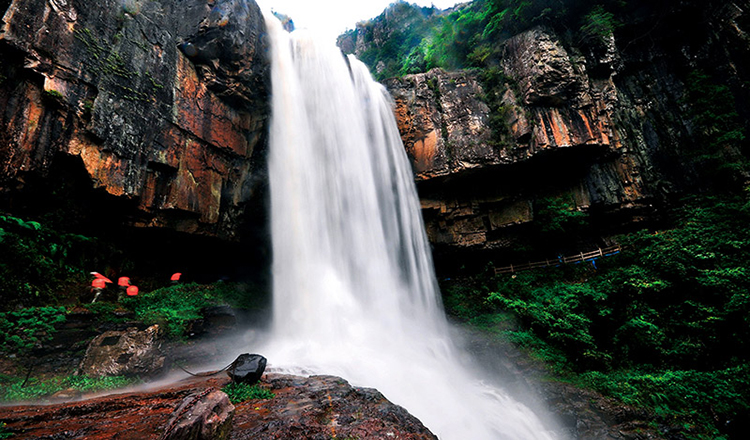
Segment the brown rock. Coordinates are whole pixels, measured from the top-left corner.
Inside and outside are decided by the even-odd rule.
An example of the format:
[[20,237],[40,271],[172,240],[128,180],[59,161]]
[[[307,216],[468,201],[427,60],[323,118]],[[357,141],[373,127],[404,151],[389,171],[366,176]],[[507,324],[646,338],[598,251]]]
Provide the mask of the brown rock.
[[[505,43],[501,60],[507,80],[498,96],[501,108],[491,112],[477,72],[444,72],[438,69],[426,73],[388,80],[387,85],[395,100],[398,125],[419,184],[427,230],[432,243],[448,248],[497,249],[509,246],[514,241],[512,226],[533,222],[534,202],[545,197],[560,197],[575,201],[577,209],[606,206],[605,210],[632,208],[635,213],[650,201],[641,176],[642,160],[623,149],[613,118],[617,96],[612,76],[595,80],[588,78],[584,61],[569,54],[554,34],[538,28],[516,35]],[[492,132],[490,118],[500,119],[505,125],[504,132]],[[602,63],[614,64],[612,57]]]
[[230,402],[226,394],[213,388],[209,388],[203,391],[187,396],[176,410],[160,440],[224,440],[228,439],[232,429],[232,421],[235,408]]
[[[225,435],[223,420],[231,420],[231,439],[314,439],[347,438],[372,439],[393,438],[409,440],[437,438],[404,409],[391,403],[375,390],[353,387],[342,379],[330,376],[316,376],[308,378],[267,373],[260,385],[276,393],[274,399],[245,401],[234,406],[234,417],[223,393],[215,391],[230,382],[226,377],[192,378],[158,390],[112,395],[76,402],[39,406],[12,406],[0,407],[0,419],[6,423],[7,430],[18,440],[50,437],[72,439],[100,440],[123,439],[157,439],[168,431],[172,420],[179,420],[167,434],[176,433],[179,425],[179,432],[199,436],[190,438],[222,438],[200,436],[197,427],[215,429],[211,435]],[[191,429],[184,424],[187,419],[201,421]],[[186,408],[187,412],[177,417]]]
[[159,373],[164,367],[165,358],[159,350],[159,325],[154,325],[142,331],[132,328],[125,331],[108,331],[93,339],[89,345],[79,368],[79,374],[95,377],[126,375],[150,376]]
[[[209,5],[198,0],[179,3],[102,1],[94,3],[82,1],[11,0],[3,18],[0,36],[0,109],[0,132],[0,191],[19,191],[34,177],[45,178],[56,165],[64,162],[67,169],[76,161],[93,187],[119,199],[128,216],[127,223],[142,227],[167,227],[181,231],[234,238],[239,218],[250,200],[255,200],[266,162],[262,157],[267,109],[267,64],[263,39],[263,19],[255,2],[220,0]],[[190,43],[195,51],[179,50]]]
[[253,439],[262,440],[277,439],[281,440],[346,438],[375,439],[395,438],[408,440],[415,439],[437,439],[434,435],[402,407],[392,404],[380,393],[373,389],[352,387],[343,379],[332,376],[314,376],[307,378],[285,375],[269,375],[266,380],[270,388],[276,395],[275,399],[239,403],[235,420],[235,427],[231,438],[235,440]]

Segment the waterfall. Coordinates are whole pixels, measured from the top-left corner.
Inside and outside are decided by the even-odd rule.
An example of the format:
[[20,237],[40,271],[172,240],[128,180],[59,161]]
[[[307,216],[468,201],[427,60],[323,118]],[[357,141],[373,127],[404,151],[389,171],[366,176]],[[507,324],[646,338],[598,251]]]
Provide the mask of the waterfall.
[[276,371],[339,375],[356,385],[377,388],[390,400],[406,408],[442,439],[552,439],[537,415],[502,391],[481,383],[463,369],[460,353],[451,341],[438,290],[411,169],[395,121],[391,100],[385,89],[372,79],[366,67],[353,57],[344,58],[337,47],[318,43],[299,31],[290,34],[282,30],[279,21],[269,14],[266,18],[272,53],[272,110],[269,161],[273,254],[273,331],[261,350]]

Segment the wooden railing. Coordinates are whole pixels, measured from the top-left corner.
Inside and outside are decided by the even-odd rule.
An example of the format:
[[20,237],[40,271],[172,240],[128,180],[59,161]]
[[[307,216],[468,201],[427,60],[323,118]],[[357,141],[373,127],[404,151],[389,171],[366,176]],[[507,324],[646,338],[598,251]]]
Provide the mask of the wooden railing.
[[500,274],[513,273],[521,271],[546,267],[555,266],[593,260],[597,258],[606,257],[618,254],[621,250],[620,245],[616,245],[605,248],[599,248],[594,251],[562,257],[535,262],[530,262],[522,264],[505,266],[506,267],[495,268],[495,274]]

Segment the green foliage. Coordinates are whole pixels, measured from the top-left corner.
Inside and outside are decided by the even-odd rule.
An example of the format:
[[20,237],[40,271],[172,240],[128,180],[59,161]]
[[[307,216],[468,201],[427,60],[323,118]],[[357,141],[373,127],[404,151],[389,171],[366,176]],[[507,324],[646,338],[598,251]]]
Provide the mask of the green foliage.
[[612,34],[616,28],[621,25],[615,17],[613,13],[609,12],[601,5],[595,5],[589,13],[584,16],[583,20],[584,24],[580,27],[580,34],[583,39],[602,39]]
[[549,197],[535,201],[535,223],[539,224],[542,233],[574,233],[587,226],[587,222],[588,214],[577,209],[574,200],[562,197]]
[[[446,307],[454,309],[452,313],[468,321],[493,314],[512,313],[519,327],[505,326],[505,333],[515,342],[549,364],[560,376],[570,377],[628,403],[648,408],[671,424],[684,426],[684,435],[699,438],[718,438],[721,422],[739,417],[750,407],[750,262],[750,205],[743,196],[703,197],[684,200],[684,205],[671,213],[675,223],[671,229],[654,232],[642,231],[620,237],[623,253],[597,262],[598,269],[586,264],[543,269],[463,283],[463,288],[447,289]],[[570,226],[561,219],[559,228],[566,232]],[[483,306],[474,295],[488,298]]]
[[641,372],[637,371],[617,371],[609,373],[594,371],[583,374],[579,379],[579,383],[614,397],[626,404],[648,408],[663,419],[683,423],[693,434],[693,438],[722,438],[720,431],[713,426],[715,417],[719,416],[727,421],[740,417],[750,409],[748,398],[750,391],[750,367],[745,365],[713,371],[698,371],[694,370]]
[[71,389],[83,392],[93,392],[121,388],[138,383],[137,379],[118,376],[95,378],[84,376],[75,376],[55,377],[43,380],[36,378],[32,378],[24,385],[24,378],[0,375],[5,386],[0,389],[0,402],[4,403],[24,401],[32,401],[46,398],[62,390]]
[[735,98],[727,86],[719,83],[704,72],[696,70],[689,73],[686,82],[686,88],[682,103],[688,106],[688,114],[691,118],[694,126],[695,143],[697,148],[694,154],[709,174],[723,181],[731,180],[743,181],[748,168],[747,160],[738,154],[741,142],[745,139],[745,132],[735,106]]
[[44,90],[43,93],[43,97],[48,100],[58,102],[62,102],[64,98],[63,97],[62,93],[56,90]]
[[[516,85],[503,71],[500,67],[494,66],[482,70],[480,76],[484,91],[483,99],[490,109],[488,124],[492,131],[492,137],[489,143],[494,147],[500,149],[505,147],[510,144],[510,130],[507,122],[509,109],[503,101],[503,96],[507,88]],[[481,50],[484,58],[485,49],[489,57],[489,49],[481,47],[476,50]]]
[[[482,68],[491,68],[496,64],[504,40],[531,27],[541,25],[557,29],[560,35],[576,35],[579,42],[594,43],[615,31],[621,25],[617,14],[623,14],[630,6],[622,0],[476,0],[459,5],[448,12],[438,13],[435,9],[422,8],[402,2],[395,3],[382,15],[364,25],[354,33],[362,32],[368,48],[359,58],[371,68],[377,80],[399,75],[425,72],[435,67],[450,70],[473,67]],[[376,29],[380,40],[375,41]]]
[[60,233],[35,221],[26,221],[9,215],[0,215],[0,291],[4,300],[0,309],[10,309],[19,305],[23,306],[56,303],[55,293],[67,285],[86,283],[86,266],[93,248],[98,244],[90,238],[75,234]]
[[[363,37],[369,44],[369,48],[359,55],[360,59],[370,67],[375,77],[379,79],[383,79],[399,75],[426,71],[429,42],[432,29],[439,25],[439,19],[434,8],[419,7],[402,1],[398,1],[389,6],[386,13],[367,23],[354,33],[363,33]],[[375,40],[376,28],[387,26],[387,38]]]
[[183,337],[188,321],[202,318],[201,311],[206,307],[218,304],[218,299],[210,289],[195,283],[167,287],[142,294],[135,297],[125,298],[123,304],[134,310],[138,319],[147,324],[158,324],[164,328],[171,337]]
[[246,308],[257,307],[257,299],[246,287],[227,283],[220,282],[210,285],[203,285],[195,283],[175,285],[140,294],[138,296],[125,298],[121,303],[136,312],[136,317],[147,324],[159,324],[166,330],[168,335],[177,338],[184,336],[188,322],[192,320],[201,319],[205,308],[222,304],[228,304],[235,307]]
[[0,314],[0,351],[8,353],[24,353],[40,346],[44,342],[50,340],[56,331],[55,325],[65,321],[65,309],[61,307],[40,307],[19,310]]
[[249,400],[271,399],[275,397],[274,393],[257,385],[252,385],[241,383],[231,382],[221,389],[222,391],[227,394],[230,400],[233,404],[237,404]]
[[13,433],[8,431],[5,423],[4,422],[0,422],[0,439],[5,439],[10,438],[14,435]]

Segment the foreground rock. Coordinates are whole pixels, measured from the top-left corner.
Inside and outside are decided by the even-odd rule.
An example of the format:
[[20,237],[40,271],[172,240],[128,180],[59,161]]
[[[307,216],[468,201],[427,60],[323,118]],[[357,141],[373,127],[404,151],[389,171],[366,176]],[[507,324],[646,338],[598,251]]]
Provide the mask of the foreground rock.
[[227,371],[228,375],[234,382],[252,385],[259,381],[265,370],[267,362],[266,358],[257,354],[248,354],[246,353],[239,356]]
[[[118,394],[81,401],[44,406],[17,406],[0,408],[0,419],[5,422],[14,439],[36,439],[41,438],[98,440],[113,439],[157,439],[167,434],[167,438],[193,439],[206,438],[224,438],[223,421],[231,419],[230,439],[320,439],[343,438],[376,439],[389,438],[410,440],[437,439],[423,424],[404,409],[390,402],[380,393],[371,389],[353,387],[341,378],[329,376],[316,376],[308,378],[275,374],[266,374],[260,384],[277,395],[273,399],[248,401],[235,405],[233,413],[221,393],[210,389],[219,389],[230,381],[223,375],[210,378],[193,378],[158,390]],[[189,419],[176,417],[188,406],[193,416]],[[217,437],[201,437],[213,434]]]
[[186,440],[190,439],[213,440],[228,440],[232,427],[232,421],[235,409],[226,394],[214,388],[210,387],[203,391],[194,394],[185,398],[173,414],[172,418],[160,438],[164,440]]
[[237,411],[232,439],[327,439],[336,438],[385,439],[389,438],[409,440],[437,438],[418,420],[401,407],[390,402],[380,393],[373,389],[352,387],[343,379],[332,376],[315,376],[307,378],[285,375],[270,375],[265,381],[276,395],[275,399],[240,404]]

